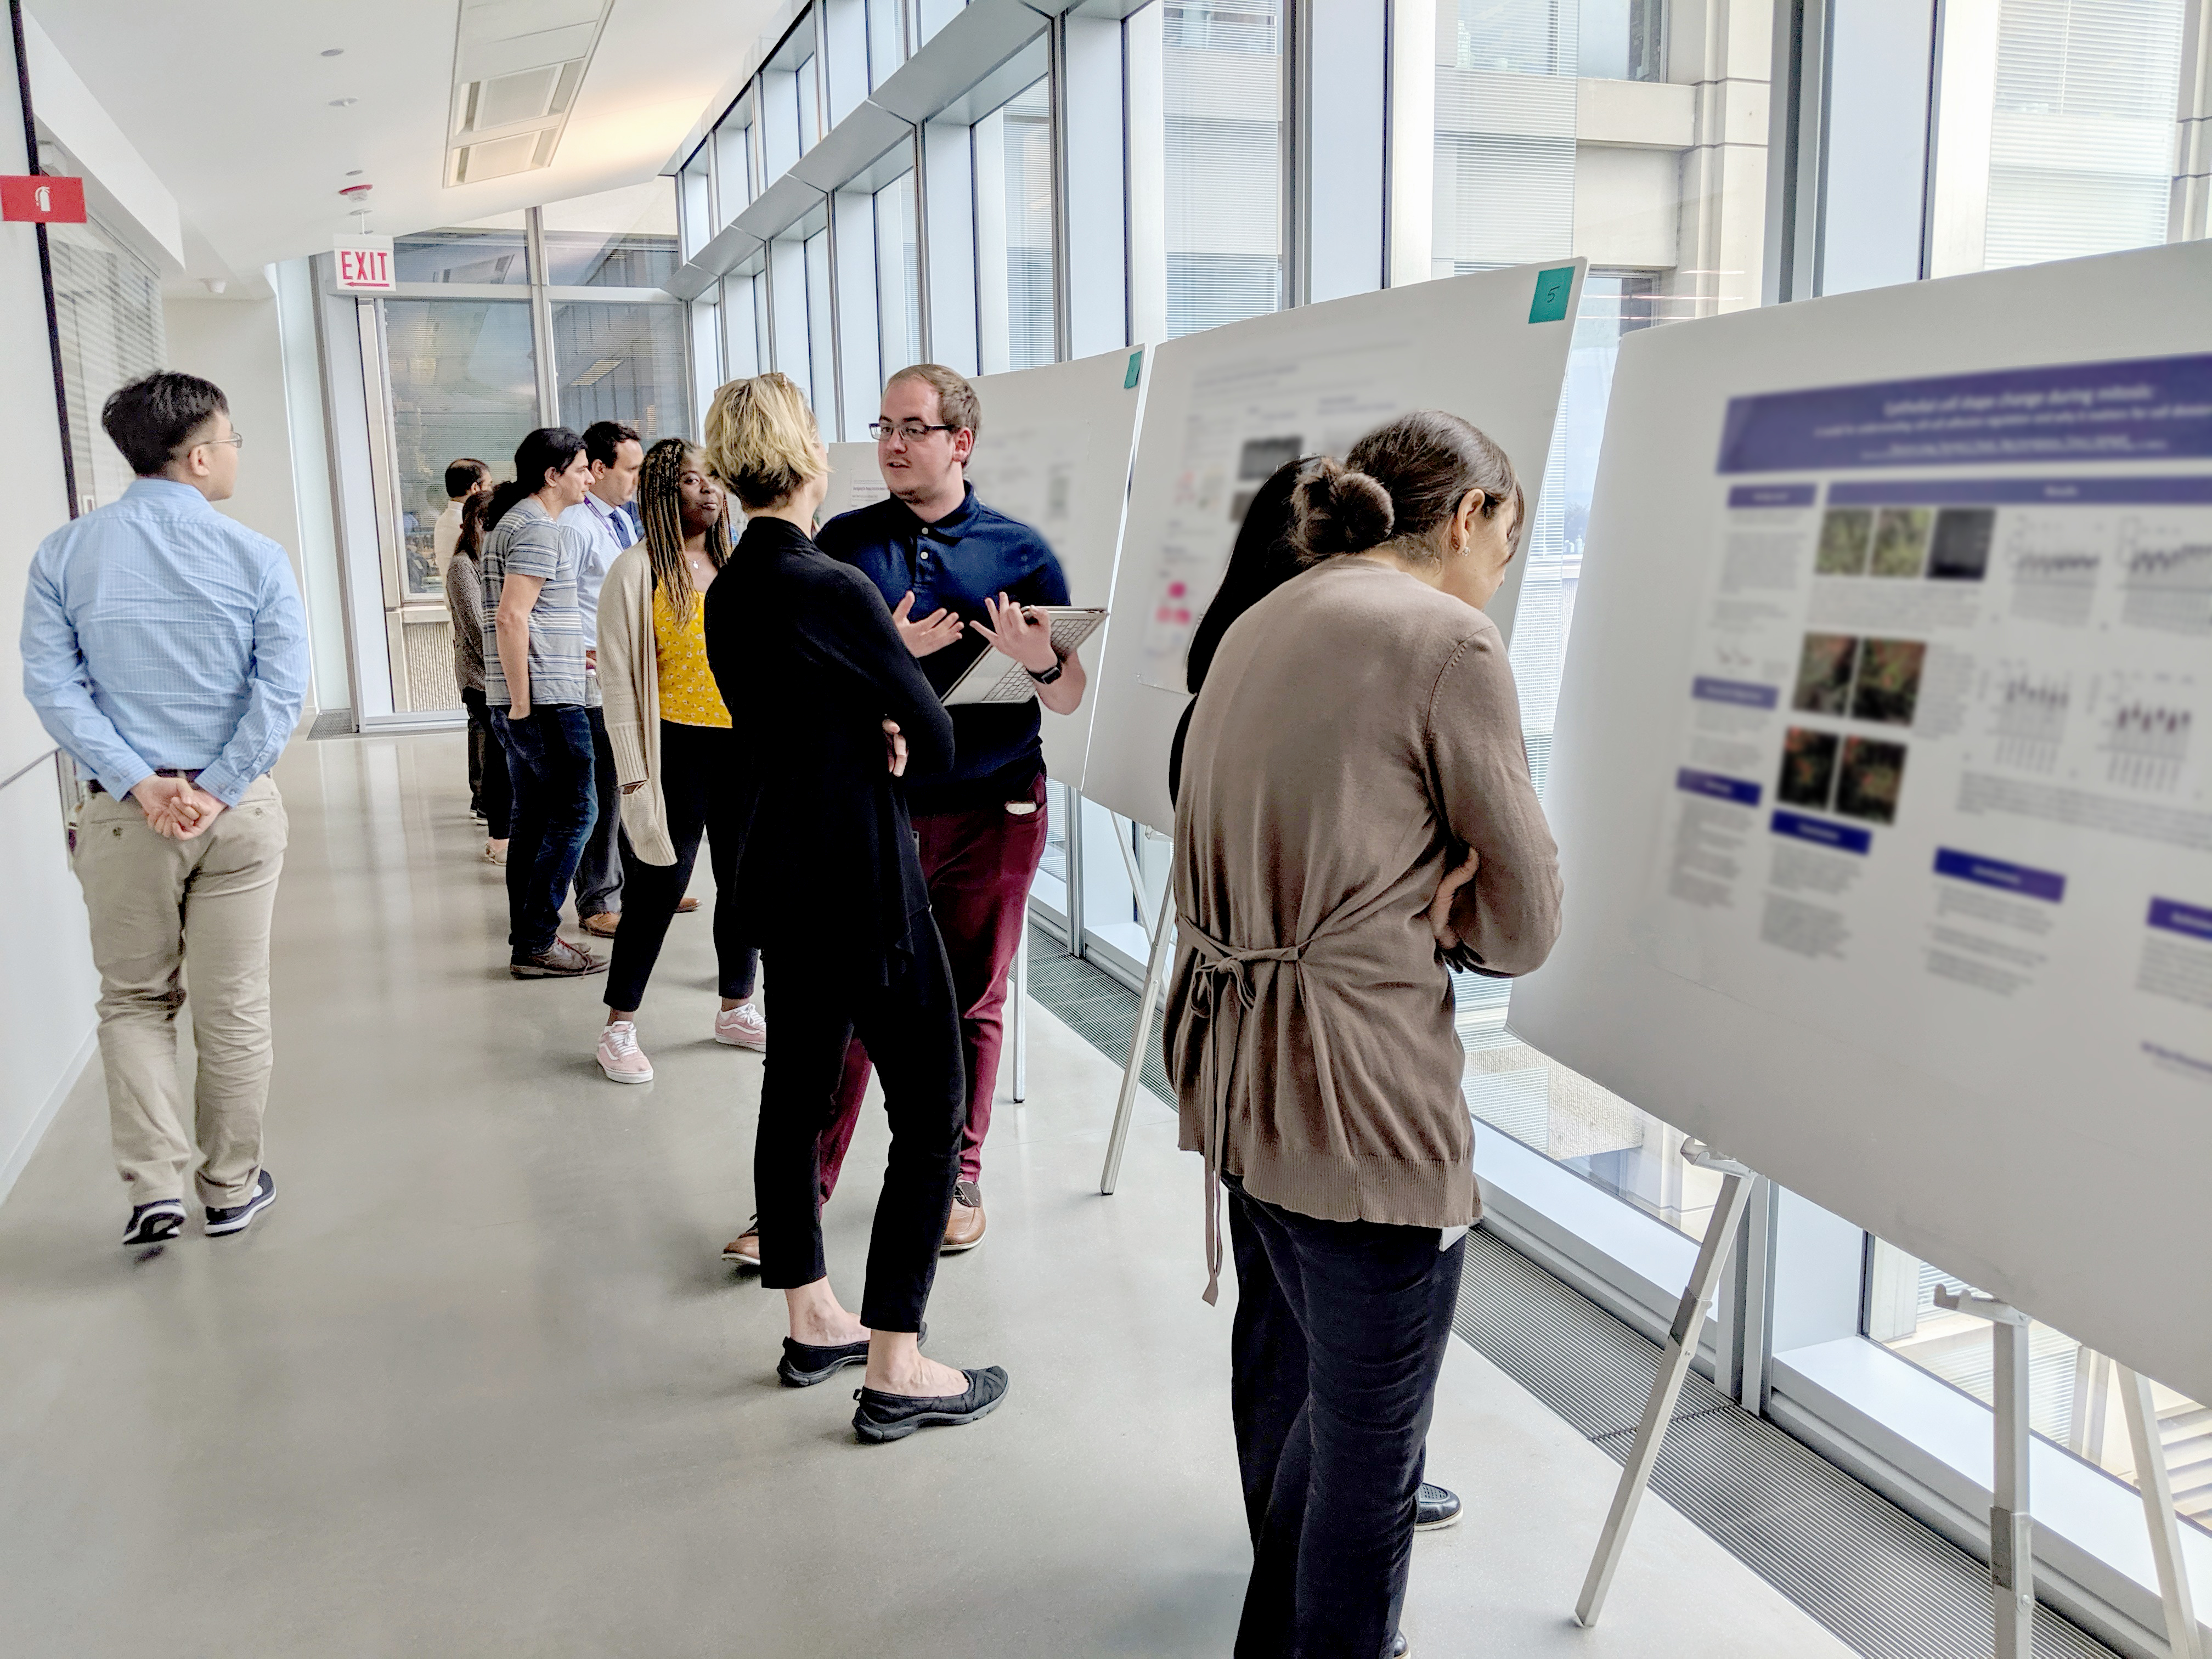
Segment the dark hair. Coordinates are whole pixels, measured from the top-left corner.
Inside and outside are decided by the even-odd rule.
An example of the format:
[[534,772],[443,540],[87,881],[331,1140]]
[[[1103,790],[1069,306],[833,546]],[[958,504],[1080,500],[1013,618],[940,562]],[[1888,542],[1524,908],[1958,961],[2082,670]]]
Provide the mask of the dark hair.
[[522,499],[545,488],[547,472],[565,472],[585,447],[583,438],[565,426],[535,429],[526,436],[514,453],[515,478],[500,484],[493,493],[484,520],[487,532]]
[[457,499],[468,495],[489,475],[489,466],[480,459],[464,458],[451,462],[445,470],[444,483],[447,497]]
[[[641,472],[638,497],[644,541],[656,586],[667,595],[670,608],[679,626],[687,625],[696,596],[696,585],[684,552],[684,535],[680,482],[688,463],[696,457],[700,471],[707,470],[702,450],[686,439],[669,438],[659,441],[647,454]],[[731,550],[727,507],[704,538],[707,556],[718,571],[726,563]]]
[[1217,649],[1230,627],[1253,606],[1299,572],[1301,566],[1292,533],[1297,523],[1294,499],[1297,485],[1323,458],[1306,455],[1280,466],[1255,491],[1244,514],[1224,577],[1193,634],[1187,657],[1186,685],[1194,696],[1200,690]]
[[1482,516],[1493,517],[1507,500],[1514,502],[1516,542],[1525,522],[1525,501],[1510,460],[1492,440],[1461,416],[1437,410],[1402,415],[1358,440],[1341,464],[1326,459],[1297,488],[1296,544],[1308,563],[1339,555],[1364,552],[1392,541],[1420,544],[1450,519],[1468,490],[1483,491]]
[[487,518],[489,499],[485,494],[480,492],[467,495],[462,503],[459,529],[454,551],[456,556],[465,556],[473,560],[479,555],[483,534],[487,526]]
[[176,372],[156,371],[121,386],[106,399],[101,415],[102,426],[138,477],[150,477],[161,474],[189,436],[217,412],[228,412],[228,400],[219,387],[204,379]]
[[620,444],[624,441],[641,442],[637,428],[629,423],[604,420],[592,423],[583,433],[583,443],[591,461],[610,467],[615,463]]

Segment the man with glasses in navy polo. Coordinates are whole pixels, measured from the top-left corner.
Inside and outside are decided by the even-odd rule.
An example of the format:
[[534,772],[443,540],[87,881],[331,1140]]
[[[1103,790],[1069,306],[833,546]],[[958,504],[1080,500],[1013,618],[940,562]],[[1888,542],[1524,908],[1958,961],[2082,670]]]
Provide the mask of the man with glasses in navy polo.
[[[958,1252],[980,1243],[986,1225],[979,1182],[1000,1059],[1008,978],[1048,831],[1039,706],[1063,716],[1079,707],[1087,679],[1080,659],[1057,652],[1047,625],[1024,607],[1069,604],[1066,576],[1042,535],[979,501],[963,474],[980,432],[980,404],[969,380],[939,364],[903,368],[887,384],[872,431],[889,499],[835,518],[817,537],[823,551],[861,568],[883,592],[902,635],[941,693],[978,654],[968,635],[1024,665],[1037,685],[1035,700],[954,708],[955,763],[950,774],[908,780],[908,796],[923,867],[961,1006],[969,1103],[958,1179],[943,1249]],[[827,1198],[856,1122],[871,1067],[857,1042],[849,1055],[836,1115],[823,1144],[823,1189]]]

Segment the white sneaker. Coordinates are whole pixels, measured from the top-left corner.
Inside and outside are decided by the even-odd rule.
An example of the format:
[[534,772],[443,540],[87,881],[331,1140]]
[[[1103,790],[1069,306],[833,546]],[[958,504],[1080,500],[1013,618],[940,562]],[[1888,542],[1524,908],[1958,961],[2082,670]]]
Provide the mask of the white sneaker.
[[597,1060],[603,1072],[609,1079],[623,1084],[647,1084],[653,1081],[654,1074],[651,1062],[638,1046],[634,1022],[617,1021],[604,1027],[597,1048]]
[[765,1019],[749,1000],[732,1009],[717,1012],[714,1027],[714,1040],[721,1044],[764,1051],[766,1044]]

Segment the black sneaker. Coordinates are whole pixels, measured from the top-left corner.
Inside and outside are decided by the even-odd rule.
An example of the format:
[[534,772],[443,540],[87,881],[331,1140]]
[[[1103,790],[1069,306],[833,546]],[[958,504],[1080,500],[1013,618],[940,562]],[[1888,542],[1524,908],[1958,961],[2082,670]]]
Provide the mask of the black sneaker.
[[1389,1644],[1385,1650],[1384,1659],[1408,1659],[1411,1651],[1409,1643],[1401,1630],[1394,1633]]
[[254,1194],[245,1204],[229,1207],[208,1207],[205,1217],[205,1233],[210,1237],[218,1237],[241,1231],[248,1226],[258,1213],[274,1201],[276,1192],[273,1178],[264,1168],[259,1172]]
[[1001,1367],[963,1370],[969,1386],[959,1395],[927,1397],[902,1395],[862,1388],[854,1395],[860,1406],[853,1420],[858,1438],[865,1443],[881,1443],[904,1438],[927,1425],[957,1425],[973,1423],[989,1414],[1003,1401],[1008,1385],[1007,1375]]
[[121,1243],[126,1249],[156,1243],[173,1238],[181,1229],[186,1218],[185,1208],[180,1200],[164,1200],[136,1206],[131,1212]]
[[[825,1381],[846,1366],[866,1364],[869,1345],[866,1338],[850,1344],[820,1346],[802,1344],[787,1336],[783,1340],[783,1353],[775,1370],[784,1386],[793,1388],[810,1387]],[[924,1322],[918,1334],[918,1343],[927,1341],[927,1325]]]
[[1418,1492],[1416,1530],[1436,1530],[1449,1527],[1459,1521],[1463,1504],[1456,1493],[1432,1483],[1422,1482]]

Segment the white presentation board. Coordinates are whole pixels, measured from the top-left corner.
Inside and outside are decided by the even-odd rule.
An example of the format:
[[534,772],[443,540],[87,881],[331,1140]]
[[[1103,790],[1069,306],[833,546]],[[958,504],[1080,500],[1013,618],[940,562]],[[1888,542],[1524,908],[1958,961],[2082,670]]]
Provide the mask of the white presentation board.
[[[1428,407],[1456,412],[1486,431],[1513,459],[1533,514],[1541,486],[1585,265],[1565,261],[1441,280],[1270,313],[1170,341],[1157,349],[1139,430],[1112,625],[1093,694],[1097,704],[1082,792],[1112,810],[1163,831],[1173,822],[1165,772],[1173,732],[1185,705],[1184,661],[1192,632],[1219,583],[1252,490],[1283,463],[1305,453],[1342,454],[1360,435],[1397,414]],[[1489,613],[1509,635],[1524,559],[1516,559]]]
[[[1109,608],[1138,413],[1144,394],[1145,351],[1131,349],[978,379],[974,382],[981,407],[981,430],[967,473],[979,500],[1039,531],[1060,562],[1073,606]],[[877,465],[874,443],[830,444],[831,476],[822,520],[882,499],[888,494]],[[1044,712],[1041,735],[1048,773],[1073,787],[1080,782],[1097,699],[1093,694],[1069,717]],[[1077,653],[1095,680],[1102,661],[1108,629],[1093,634]]]
[[1514,988],[1509,1023],[1528,1042],[1828,1209],[2199,1400],[2212,1392],[2212,246],[2198,243],[1855,294],[1640,332],[1624,340],[1614,382],[1554,741],[1547,806],[1563,848],[1567,926],[1550,963]]

